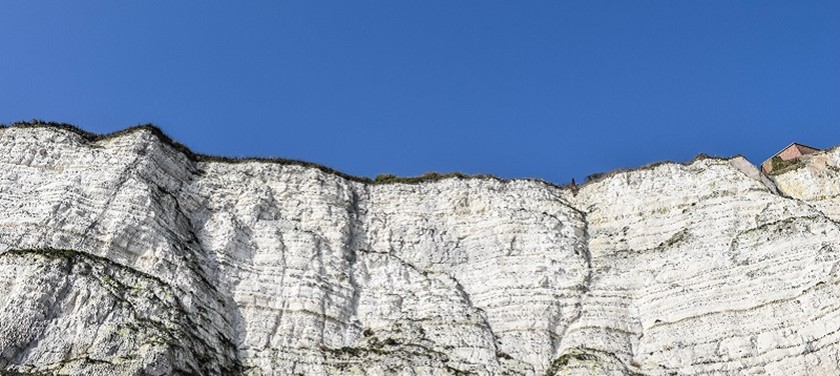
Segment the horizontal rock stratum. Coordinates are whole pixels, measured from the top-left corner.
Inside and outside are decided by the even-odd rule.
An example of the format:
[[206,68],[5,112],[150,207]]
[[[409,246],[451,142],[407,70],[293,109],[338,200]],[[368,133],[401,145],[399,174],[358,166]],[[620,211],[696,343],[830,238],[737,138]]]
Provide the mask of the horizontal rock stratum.
[[196,155],[148,125],[101,137],[63,126],[32,124],[0,128],[0,370],[52,374],[107,375],[232,374],[271,375],[840,375],[840,148],[813,154],[801,167],[768,178],[743,158],[699,158],[688,164],[666,163],[607,175],[579,187],[561,187],[537,181],[455,176],[381,184],[301,162],[250,159],[230,161]]

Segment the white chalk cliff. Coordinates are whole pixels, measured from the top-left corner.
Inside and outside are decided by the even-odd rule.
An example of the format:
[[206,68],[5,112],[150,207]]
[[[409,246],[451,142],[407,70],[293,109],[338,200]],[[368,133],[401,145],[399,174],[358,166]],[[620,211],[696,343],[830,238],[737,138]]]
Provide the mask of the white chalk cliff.
[[52,374],[109,375],[230,374],[273,375],[838,375],[840,366],[840,148],[808,156],[800,168],[767,178],[743,158],[699,158],[688,164],[666,163],[607,175],[579,187],[560,187],[537,181],[455,177],[416,182],[375,183],[319,167],[287,161],[227,161],[198,156],[146,126],[103,137],[55,125],[26,125],[0,128],[0,370]]

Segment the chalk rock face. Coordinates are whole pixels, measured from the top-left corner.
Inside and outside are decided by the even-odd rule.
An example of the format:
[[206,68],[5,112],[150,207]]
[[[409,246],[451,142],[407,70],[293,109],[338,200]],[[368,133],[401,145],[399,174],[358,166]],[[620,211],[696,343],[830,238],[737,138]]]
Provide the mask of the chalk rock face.
[[195,155],[146,126],[103,138],[58,126],[0,128],[0,370],[54,374],[435,375],[622,375],[705,374],[832,375],[840,373],[840,185],[838,149],[809,156],[802,167],[768,179],[743,158],[701,159],[685,165],[669,163],[609,175],[581,187],[563,188],[536,181],[454,177],[420,182],[374,183],[303,163],[213,160]]
[[789,197],[800,200],[814,207],[836,221],[840,221],[840,172],[840,148],[835,148],[815,154],[807,155],[801,158],[803,162],[801,167],[773,177],[774,181]]

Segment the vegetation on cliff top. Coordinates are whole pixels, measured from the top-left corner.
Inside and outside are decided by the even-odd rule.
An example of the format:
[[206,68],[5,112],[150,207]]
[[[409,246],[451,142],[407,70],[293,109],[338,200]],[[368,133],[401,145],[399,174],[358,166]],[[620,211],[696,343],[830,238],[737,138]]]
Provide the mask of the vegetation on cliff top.
[[[459,172],[444,173],[430,172],[419,176],[409,177],[403,177],[390,174],[381,174],[374,178],[350,175],[320,164],[305,161],[273,157],[230,157],[210,155],[195,153],[186,146],[176,141],[167,135],[157,126],[150,123],[137,125],[118,131],[106,134],[98,134],[86,131],[72,124],[54,122],[35,119],[30,121],[21,121],[8,124],[0,124],[0,128],[39,128],[48,127],[57,128],[72,132],[91,142],[95,142],[110,139],[142,130],[147,131],[154,135],[164,143],[183,154],[189,159],[196,162],[215,162],[234,163],[259,162],[298,166],[312,168],[352,181],[370,184],[414,184],[438,181],[446,179],[478,179],[493,180],[504,182],[511,181],[491,174],[466,174]],[[599,181],[614,175],[625,172],[650,169],[662,165],[669,164],[688,165],[698,160],[709,159],[725,160],[741,156],[723,157],[711,156],[701,153],[688,162],[682,163],[670,161],[657,162],[633,169],[618,169],[604,173],[597,173],[587,176],[583,184]],[[559,188],[574,189],[580,188],[573,182],[569,184],[557,184],[536,178],[520,178],[516,180],[532,181]]]

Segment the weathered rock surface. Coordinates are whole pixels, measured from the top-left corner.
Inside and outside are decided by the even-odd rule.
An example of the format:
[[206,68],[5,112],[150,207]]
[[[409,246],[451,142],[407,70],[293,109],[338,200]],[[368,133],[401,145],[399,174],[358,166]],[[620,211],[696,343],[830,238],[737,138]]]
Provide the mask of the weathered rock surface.
[[840,375],[840,151],[836,149],[809,156],[802,167],[768,178],[742,158],[699,159],[687,165],[668,163],[609,175],[578,188],[557,187],[537,181],[455,177],[426,182],[378,184],[295,163],[213,161],[196,156],[161,137],[155,129],[142,127],[111,137],[94,137],[55,126],[0,128],[0,370],[95,375],[130,374],[365,375],[719,374]]

